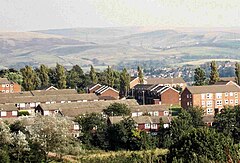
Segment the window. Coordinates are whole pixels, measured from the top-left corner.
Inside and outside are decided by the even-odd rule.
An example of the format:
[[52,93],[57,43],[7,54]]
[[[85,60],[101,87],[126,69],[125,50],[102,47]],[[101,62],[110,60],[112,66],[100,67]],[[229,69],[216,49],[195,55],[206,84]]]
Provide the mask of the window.
[[168,116],[169,114],[169,112],[168,111],[164,111],[164,116]]
[[5,90],[2,90],[3,93],[5,93]]
[[205,99],[205,94],[201,94],[201,98],[204,99]]
[[189,98],[189,94],[187,94],[187,98]]
[[191,103],[187,102],[187,106],[190,106],[190,104]]
[[2,87],[5,87],[5,84],[2,84]]
[[6,90],[6,93],[9,93],[9,90]]
[[165,128],[169,128],[169,124],[164,124],[163,127]]
[[13,87],[13,84],[11,84],[10,87]]
[[227,93],[226,91],[225,96],[228,96],[228,92]]
[[12,111],[12,116],[17,116],[18,114],[18,112],[16,111]]
[[222,97],[222,93],[216,93],[216,97],[217,99],[221,99]]
[[145,129],[150,129],[150,124],[145,124]]
[[213,113],[213,109],[211,108],[207,108],[207,114],[212,114]]
[[61,103],[65,103],[65,101],[61,101]]
[[228,100],[225,100],[225,104],[228,104]]
[[212,105],[212,101],[207,101],[207,107],[211,107]]
[[232,96],[233,96],[233,92],[230,92],[229,95]]
[[202,101],[202,105],[204,108],[205,104],[205,101]]
[[44,115],[49,115],[49,111],[44,111]]
[[7,112],[5,111],[1,111],[1,117],[7,116]]
[[212,98],[212,94],[211,93],[207,93],[206,97],[207,99],[211,99]]
[[50,104],[50,102],[46,102],[46,104]]
[[159,115],[157,110],[156,112],[155,110],[154,115],[154,116],[158,116]]
[[222,100],[217,100],[216,103],[217,106],[222,106]]
[[6,87],[9,87],[9,84],[6,84]]
[[87,102],[87,100],[83,100],[83,102]]
[[235,100],[235,105],[238,105],[238,99]]
[[157,124],[152,124],[151,127],[151,129],[157,129]]
[[230,104],[233,104],[233,100],[230,100]]
[[238,93],[236,91],[234,94],[235,98],[238,98]]

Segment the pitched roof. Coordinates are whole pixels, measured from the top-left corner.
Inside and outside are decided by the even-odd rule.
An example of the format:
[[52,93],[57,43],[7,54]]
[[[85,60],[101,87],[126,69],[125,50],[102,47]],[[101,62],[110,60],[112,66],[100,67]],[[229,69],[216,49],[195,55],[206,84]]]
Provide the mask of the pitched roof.
[[119,100],[101,101],[82,102],[65,103],[47,104],[40,104],[39,107],[40,107],[44,110],[59,110],[66,116],[74,117],[80,114],[90,113],[95,112],[99,113],[102,112],[103,109],[105,109],[111,104],[116,102],[117,103],[123,103],[129,106],[135,105],[139,105],[138,104],[135,99],[129,99],[127,100]]
[[18,110],[14,104],[3,104],[5,105],[0,104],[0,111],[18,111]]
[[31,92],[30,91],[27,91],[23,92],[19,92],[15,93],[17,92],[11,93],[0,93],[0,98],[4,98],[5,97],[10,98],[19,97],[32,96]]
[[30,92],[34,95],[33,96],[49,95],[59,95],[63,94],[61,95],[70,94],[78,94],[76,90],[74,89],[62,89],[54,90],[56,89],[52,89],[48,90],[35,90]]
[[158,111],[167,111],[170,107],[170,105],[166,105],[162,104],[164,105],[142,105],[130,106],[131,111],[134,112],[143,112]]
[[23,103],[40,102],[49,102],[54,101],[58,102],[65,101],[73,101],[92,100],[98,100],[98,96],[97,96],[93,93],[89,94],[72,94],[54,95],[50,95],[32,96],[14,97],[11,98],[7,97],[0,98],[0,104],[11,103]]
[[[160,123],[160,119],[162,119],[164,124],[169,123],[170,123],[170,118],[167,116],[161,116],[163,117],[155,116],[140,116],[136,117],[132,117],[133,120],[138,124],[145,124],[156,123],[154,124],[158,123],[156,124]],[[109,119],[112,124],[117,123],[118,123],[124,119],[122,116],[111,116],[113,117],[109,117]]]
[[0,84],[7,84],[12,83],[6,78],[0,78]]
[[183,83],[187,83],[183,80],[184,79],[180,77],[178,78],[147,78],[146,80],[148,84],[172,84]]
[[134,90],[142,90],[143,91],[150,90],[155,87],[159,85],[155,84],[136,84],[138,85],[134,86]]
[[195,94],[208,93],[217,93],[232,92],[240,92],[240,88],[238,86],[234,85],[208,85],[206,86],[190,86],[185,89],[188,89],[191,93]]
[[110,89],[111,90],[115,91],[113,92],[119,93],[119,92],[111,87],[104,85],[102,86],[94,92],[97,94],[101,94]]
[[101,88],[101,84],[93,84],[88,87],[90,91],[91,90],[95,88],[95,87],[100,86]]

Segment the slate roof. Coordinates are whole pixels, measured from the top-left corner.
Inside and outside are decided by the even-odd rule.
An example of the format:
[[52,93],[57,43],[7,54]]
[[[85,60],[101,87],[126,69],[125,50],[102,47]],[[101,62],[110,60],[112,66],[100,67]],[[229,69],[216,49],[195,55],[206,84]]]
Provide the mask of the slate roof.
[[0,105],[0,111],[18,111],[18,110],[14,104],[3,104],[5,105],[1,104]]
[[178,78],[147,78],[146,80],[148,84],[172,84],[183,83],[187,83],[183,80],[184,79],[180,77]]
[[54,90],[50,89],[52,90],[37,90],[31,91],[32,95],[34,96],[49,95],[58,95],[62,94],[60,95],[73,94],[78,94],[76,90],[74,89],[62,89]]
[[166,105],[162,104],[164,105],[142,105],[130,106],[131,111],[134,112],[139,112],[137,111],[142,112],[157,111],[168,111],[168,110],[170,107],[170,105]]
[[240,92],[240,88],[238,86],[234,85],[209,85],[205,86],[190,86],[185,89],[187,89],[193,94],[209,93],[217,93],[232,92]]
[[[138,124],[148,124],[153,123],[157,124],[155,123],[160,123],[160,119],[162,119],[164,124],[170,123],[170,118],[167,116],[161,116],[163,117],[155,116],[140,116],[136,117],[132,117],[133,120]],[[122,116],[111,116],[113,117],[109,117],[110,122],[113,124],[118,123],[124,119]]]
[[11,82],[6,78],[0,78],[0,84],[10,84]]

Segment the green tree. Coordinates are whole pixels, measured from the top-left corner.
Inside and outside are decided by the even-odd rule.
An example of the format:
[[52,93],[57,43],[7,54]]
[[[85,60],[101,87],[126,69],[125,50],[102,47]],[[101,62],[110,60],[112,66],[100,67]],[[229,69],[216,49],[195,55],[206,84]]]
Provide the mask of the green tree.
[[238,160],[237,155],[238,157],[237,150],[239,150],[234,148],[232,140],[228,137],[227,137],[222,134],[208,128],[199,128],[195,129],[194,127],[188,134],[186,134],[182,137],[169,148],[170,151],[168,157],[168,162],[203,162],[227,162],[231,160],[231,161],[235,162]]
[[4,77],[8,79],[9,80],[19,84],[22,85],[23,79],[23,77],[21,73],[19,72],[9,72],[7,73],[2,77]]
[[139,65],[137,69],[138,71],[138,75],[140,83],[143,84],[144,80],[143,82],[144,79],[143,78],[143,72],[140,66]]
[[56,68],[56,74],[57,86],[59,89],[63,89],[66,88],[66,77],[65,68],[61,65],[57,63]]
[[96,73],[94,68],[92,64],[90,70],[89,76],[90,74],[91,82],[94,84],[96,84],[98,81]]
[[239,86],[240,84],[240,64],[238,63],[236,63],[235,66],[235,71],[236,81]]
[[49,72],[49,68],[43,64],[41,64],[39,70],[38,75],[41,82],[41,86],[44,87],[48,87],[49,85],[49,78],[48,74]]
[[116,103],[116,102],[109,105],[111,106],[106,107],[108,108],[103,110],[104,114],[108,115],[109,116],[130,116],[131,111],[130,110],[126,104],[120,103]]
[[20,70],[22,74],[23,78],[23,80],[22,85],[25,91],[30,91],[36,89],[38,86],[39,88],[40,83],[39,82],[39,77],[38,79],[36,72],[31,68],[33,67],[28,66],[24,66],[26,67]]
[[200,86],[205,85],[206,77],[205,71],[201,68],[199,67],[200,68],[196,68],[194,74],[194,85],[196,86]]
[[122,97],[127,96],[128,92],[130,88],[130,76],[127,71],[126,68],[124,68],[120,75],[120,96]]
[[211,70],[210,75],[210,79],[209,84],[215,84],[218,80],[219,82],[219,75],[216,62],[214,61],[212,61],[210,66]]
[[114,86],[114,82],[115,78],[114,77],[114,73],[111,67],[109,65],[105,72],[107,80],[107,84],[108,86],[113,87]]

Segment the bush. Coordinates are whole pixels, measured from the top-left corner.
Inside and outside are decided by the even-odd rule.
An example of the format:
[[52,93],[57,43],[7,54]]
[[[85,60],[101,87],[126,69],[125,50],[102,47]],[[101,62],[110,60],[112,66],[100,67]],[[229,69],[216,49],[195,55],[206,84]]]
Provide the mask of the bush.
[[26,116],[30,115],[28,111],[23,110],[18,112],[18,116]]

